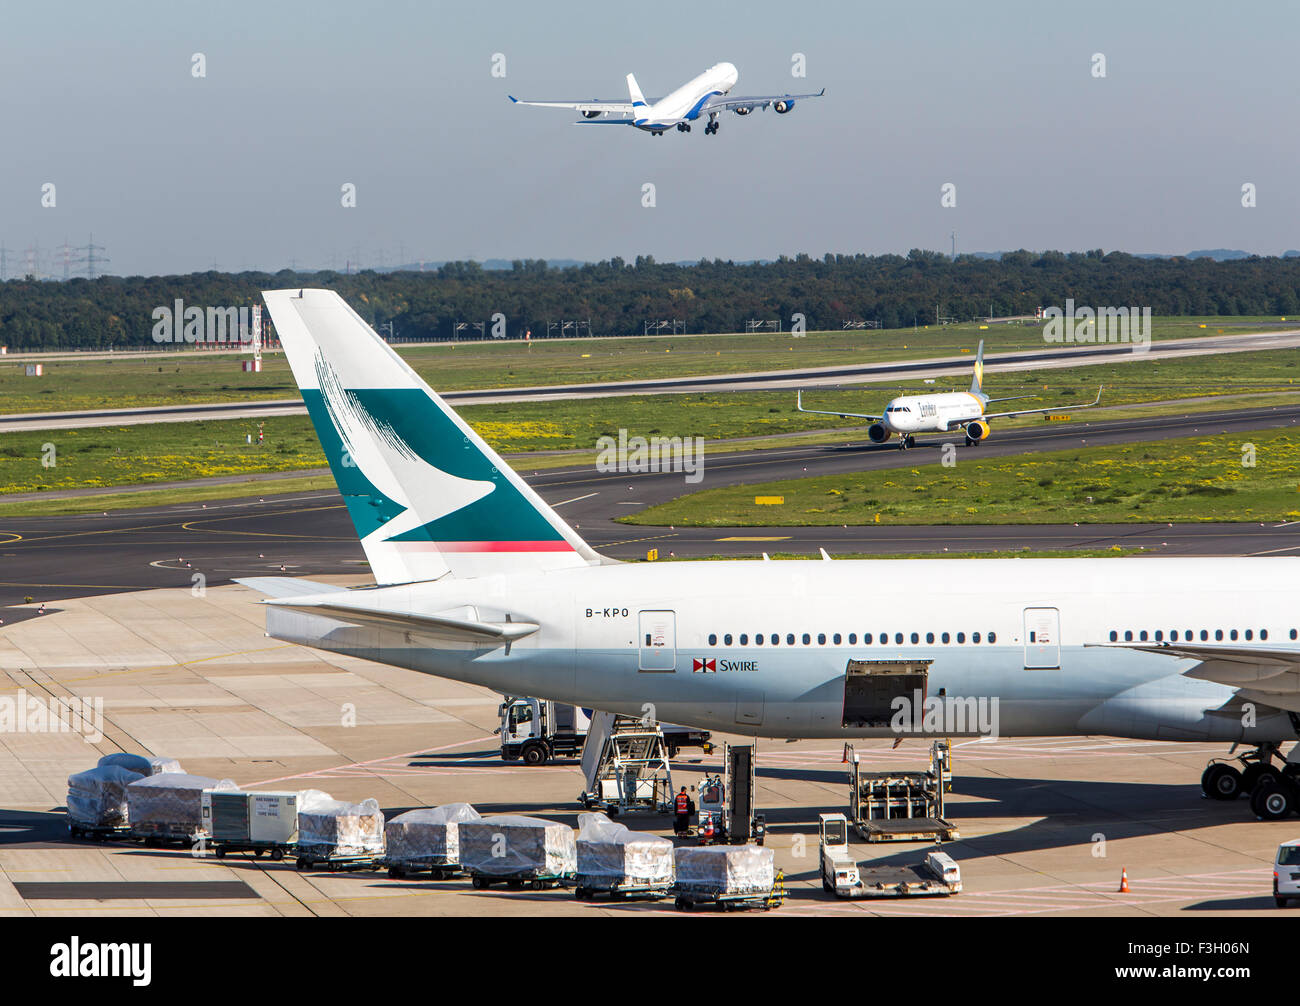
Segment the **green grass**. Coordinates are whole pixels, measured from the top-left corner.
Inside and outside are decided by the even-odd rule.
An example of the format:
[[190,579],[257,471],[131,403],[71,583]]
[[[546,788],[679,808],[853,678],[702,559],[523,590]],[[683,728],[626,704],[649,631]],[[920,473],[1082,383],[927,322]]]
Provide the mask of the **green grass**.
[[[411,365],[438,391],[641,379],[879,362],[907,358],[953,356],[973,349],[982,337],[989,352],[1047,347],[1037,325],[962,325],[881,331],[812,333],[795,339],[789,333],[570,340],[538,340],[530,344],[465,343],[398,349]],[[297,390],[282,354],[268,353],[261,374],[241,372],[242,353],[180,351],[159,356],[124,353],[109,359],[47,361],[43,378],[25,378],[21,362],[0,362],[0,407],[4,412],[63,411],[296,397]],[[1239,333],[1285,327],[1278,318],[1169,318],[1153,318],[1153,337],[1159,339]]]
[[[306,415],[265,419],[266,443],[247,445],[246,436],[256,437],[259,421],[235,419],[84,429],[8,433],[0,437],[0,494],[120,486],[261,473],[297,471],[324,466],[325,459]],[[865,425],[861,421],[797,413],[789,391],[770,391],[651,396],[467,406],[459,411],[498,451],[508,454],[545,451],[576,453],[540,456],[515,463],[523,470],[591,462],[598,438],[626,428],[630,435],[703,436],[710,450],[731,449],[734,438],[771,437],[764,447],[810,442],[807,434]],[[1041,396],[1041,405],[1090,401],[1099,382],[1108,385],[1102,404],[1108,407],[1203,397],[1210,400],[1193,406],[1169,405],[1144,411],[1226,407],[1212,399],[1225,395],[1259,396],[1300,391],[1292,382],[1300,355],[1292,350],[1197,357],[1160,362],[1137,358],[1127,363],[988,376],[985,384],[996,397],[1026,394]],[[805,405],[831,410],[878,411],[889,397],[917,386],[871,385],[851,389],[809,392]],[[56,466],[43,466],[44,445],[54,444]],[[1037,418],[996,422],[995,431],[1010,425],[1043,422]],[[839,440],[848,435],[829,431],[816,439]]]
[[[1300,518],[1300,434],[1290,430],[1269,430],[1223,438],[1191,437],[1157,442],[992,459],[960,453],[955,468],[934,464],[885,471],[782,481],[700,491],[621,519],[627,524],[719,527],[892,524],[961,524],[1276,520]],[[785,496],[785,505],[755,505],[756,495]],[[1243,444],[1253,444],[1255,467],[1243,467]]]
[[256,497],[269,495],[333,489],[336,485],[330,475],[300,477],[288,476],[283,478],[214,485],[189,486],[166,489],[140,489],[79,497],[6,503],[0,497],[0,517],[52,516],[104,512],[121,509],[166,506],[182,503],[200,503],[205,501]]

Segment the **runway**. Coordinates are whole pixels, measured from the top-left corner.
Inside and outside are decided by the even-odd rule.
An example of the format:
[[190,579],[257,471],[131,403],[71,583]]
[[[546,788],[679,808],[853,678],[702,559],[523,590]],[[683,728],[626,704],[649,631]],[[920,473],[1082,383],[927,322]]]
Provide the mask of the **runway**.
[[[775,390],[932,378],[969,373],[974,357],[962,355],[953,357],[687,377],[650,378],[630,381],[439,392],[451,406],[582,399],[648,394]],[[1041,350],[987,354],[985,358],[986,373],[1077,367],[1128,361],[1148,361],[1209,354],[1270,350],[1300,347],[1300,330],[1161,340],[1142,350],[1130,344],[1087,345],[1075,344]],[[226,419],[245,419],[306,414],[300,397],[287,399],[0,415],[0,432],[28,431]]]
[[[634,559],[657,547],[663,559],[711,556],[753,557],[765,552],[887,555],[956,552],[1005,552],[1010,549],[1065,550],[1125,548],[1167,555],[1300,555],[1300,523],[1059,525],[674,528],[619,524],[617,518],[696,489],[808,476],[883,470],[935,461],[944,438],[935,438],[907,451],[869,445],[821,445],[764,451],[751,448],[707,456],[702,483],[688,486],[679,472],[635,475],[568,469],[520,473],[599,551],[616,559]],[[368,567],[339,496],[333,490],[221,501],[85,515],[0,519],[0,606],[19,604],[29,595],[37,602],[161,587],[194,587],[199,573],[205,586],[249,575],[366,574]],[[1001,433],[975,451],[986,457],[1155,440],[1192,434],[1219,436],[1300,424],[1300,405],[1238,411],[1070,424],[1047,423]]]

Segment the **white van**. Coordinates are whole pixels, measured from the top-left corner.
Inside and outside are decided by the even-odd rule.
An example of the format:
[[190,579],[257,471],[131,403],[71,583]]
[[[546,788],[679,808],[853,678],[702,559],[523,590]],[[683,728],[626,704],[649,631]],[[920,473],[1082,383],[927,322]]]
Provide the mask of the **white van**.
[[1276,906],[1283,909],[1291,899],[1300,901],[1300,839],[1282,843],[1278,850],[1274,868],[1274,894]]

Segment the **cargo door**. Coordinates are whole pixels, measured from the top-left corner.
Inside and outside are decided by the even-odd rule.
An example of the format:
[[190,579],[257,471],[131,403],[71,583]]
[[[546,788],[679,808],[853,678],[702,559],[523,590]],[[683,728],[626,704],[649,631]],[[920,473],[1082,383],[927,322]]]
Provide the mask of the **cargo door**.
[[906,699],[906,709],[912,710],[922,705],[927,691],[930,660],[909,661],[865,660],[850,659],[846,667],[842,724],[846,728],[869,728],[876,729],[890,727],[898,708],[895,703],[897,699]]
[[675,672],[676,660],[675,633],[675,612],[666,610],[647,610],[639,612],[639,670],[645,672]]
[[1024,609],[1025,668],[1030,669],[1051,669],[1060,667],[1059,610],[1055,608],[1039,607]]

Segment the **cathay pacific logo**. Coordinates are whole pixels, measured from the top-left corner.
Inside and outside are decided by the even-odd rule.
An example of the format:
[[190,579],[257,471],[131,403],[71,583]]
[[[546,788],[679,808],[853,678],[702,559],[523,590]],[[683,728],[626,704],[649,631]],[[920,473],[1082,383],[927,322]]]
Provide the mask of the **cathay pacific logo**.
[[386,541],[455,513],[486,497],[497,488],[495,482],[460,478],[436,467],[417,454],[390,423],[372,414],[356,393],[347,388],[323,356],[318,353],[315,367],[322,399],[330,420],[342,443],[342,462],[346,467],[357,467],[377,492],[404,509],[367,536]]

